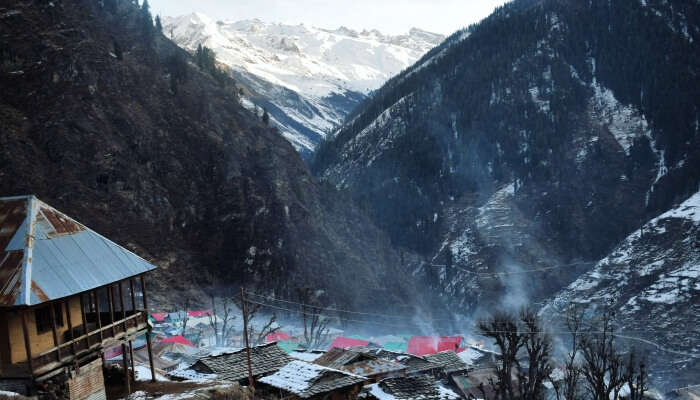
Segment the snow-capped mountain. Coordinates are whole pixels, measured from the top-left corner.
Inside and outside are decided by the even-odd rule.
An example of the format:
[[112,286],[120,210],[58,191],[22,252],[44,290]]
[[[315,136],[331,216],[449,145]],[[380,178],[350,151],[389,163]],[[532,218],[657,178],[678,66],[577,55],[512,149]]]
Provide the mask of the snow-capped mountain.
[[200,13],[194,14],[164,19],[164,33],[185,49],[193,51],[201,44],[214,50],[220,62],[231,67],[237,80],[250,92],[243,101],[251,108],[254,104],[269,111],[272,120],[280,129],[283,135],[303,154],[309,154],[328,131],[338,125],[357,104],[391,77],[402,71],[443,40],[443,36],[413,28],[407,35],[387,36],[375,30],[358,32],[344,27],[332,31],[304,25],[288,25],[251,20],[239,21],[216,21]]

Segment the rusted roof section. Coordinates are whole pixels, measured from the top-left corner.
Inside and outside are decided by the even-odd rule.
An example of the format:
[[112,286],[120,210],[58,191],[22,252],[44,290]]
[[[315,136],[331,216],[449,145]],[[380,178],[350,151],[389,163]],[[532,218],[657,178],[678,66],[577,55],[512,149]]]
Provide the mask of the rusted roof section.
[[9,198],[0,198],[0,306],[5,307],[34,305],[80,293],[150,271],[157,268],[135,254],[100,235],[33,196],[22,196]]

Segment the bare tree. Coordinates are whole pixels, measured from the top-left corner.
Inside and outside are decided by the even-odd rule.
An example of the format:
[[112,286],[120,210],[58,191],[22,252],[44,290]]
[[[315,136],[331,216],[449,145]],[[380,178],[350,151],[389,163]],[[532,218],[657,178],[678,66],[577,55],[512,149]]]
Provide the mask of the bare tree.
[[309,288],[298,289],[299,302],[301,305],[301,312],[302,322],[304,329],[304,341],[307,348],[313,348],[321,346],[325,341],[328,335],[330,319],[323,314],[325,310],[318,298],[314,295],[313,290]]
[[571,345],[571,350],[566,356],[564,363],[564,378],[558,382],[552,382],[559,400],[562,394],[565,400],[582,400],[580,389],[581,377],[581,367],[577,361],[581,340],[581,330],[584,319],[584,309],[577,305],[572,305],[566,312],[564,316],[565,320],[565,325],[570,335]]
[[[259,304],[254,302],[246,301],[245,314],[242,316],[246,322],[248,327],[248,340],[251,346],[254,346],[263,343],[265,338],[270,334],[277,332],[282,328],[276,323],[276,316],[275,312],[262,326],[258,327],[253,322],[255,318],[262,306]],[[237,300],[237,304],[242,311],[243,308],[240,300]]]
[[592,400],[618,400],[620,391],[624,384],[624,362],[622,356],[617,353],[614,346],[614,330],[612,324],[612,313],[606,310],[603,314],[599,323],[593,325],[592,332],[582,337],[580,350],[584,360],[581,371],[587,383],[586,388]]
[[[212,312],[209,316],[210,325],[214,333],[216,346],[223,346],[227,344],[227,340],[231,335],[233,328],[230,324],[236,318],[234,314],[233,301],[227,297],[217,298],[213,295],[210,295],[212,307]],[[221,304],[220,312],[217,312],[217,303]]]
[[189,319],[189,315],[190,301],[189,297],[186,297],[184,303],[184,312],[182,329],[181,334],[183,336],[185,335],[186,331],[187,324]]
[[642,359],[637,361],[637,352],[633,348],[628,357],[626,365],[626,370],[624,376],[624,381],[628,386],[630,391],[629,400],[644,400],[644,394],[648,389],[648,372],[645,361]]
[[[496,381],[489,381],[496,391],[497,398],[505,400],[539,400],[544,398],[544,383],[550,376],[553,368],[550,361],[552,348],[550,336],[544,333],[541,323],[532,310],[528,309],[522,309],[519,320],[511,314],[504,312],[498,312],[489,319],[478,322],[478,327],[482,335],[494,339],[500,351],[499,362],[496,367]],[[522,356],[527,362],[527,368],[522,367],[520,360]]]

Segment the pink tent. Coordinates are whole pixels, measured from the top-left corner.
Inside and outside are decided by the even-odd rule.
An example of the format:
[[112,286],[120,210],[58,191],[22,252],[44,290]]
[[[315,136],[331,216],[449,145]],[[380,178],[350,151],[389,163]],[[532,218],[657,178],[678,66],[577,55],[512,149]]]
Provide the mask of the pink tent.
[[159,342],[164,343],[176,343],[190,346],[194,347],[194,345],[188,340],[184,337],[180,335],[176,336],[175,336],[164,339]]
[[152,313],[151,316],[156,322],[164,322],[165,318],[168,314],[169,313]]
[[198,310],[196,311],[188,311],[188,316],[196,318],[205,316],[212,315],[212,310]]
[[269,334],[265,337],[265,341],[268,343],[280,341],[283,341],[291,339],[291,336],[285,333],[281,332],[276,332],[274,333]]
[[371,342],[367,341],[361,340],[343,337],[336,337],[330,346],[329,349],[337,348],[346,349],[358,346],[366,346]]
[[444,351],[449,350],[455,351],[458,350],[462,342],[463,338],[459,336],[451,337],[427,336],[414,336],[409,339],[407,350],[408,353],[420,356],[428,354],[433,354]]

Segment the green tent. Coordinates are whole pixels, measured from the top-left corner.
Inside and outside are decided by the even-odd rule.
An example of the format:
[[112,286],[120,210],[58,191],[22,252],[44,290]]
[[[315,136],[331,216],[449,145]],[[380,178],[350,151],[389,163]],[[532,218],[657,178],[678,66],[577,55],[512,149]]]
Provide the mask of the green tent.
[[280,347],[285,353],[289,354],[296,350],[299,346],[299,344],[298,343],[284,342],[277,342],[278,347]]
[[407,350],[407,345],[409,345],[405,342],[388,342],[382,347],[386,350],[405,353]]

